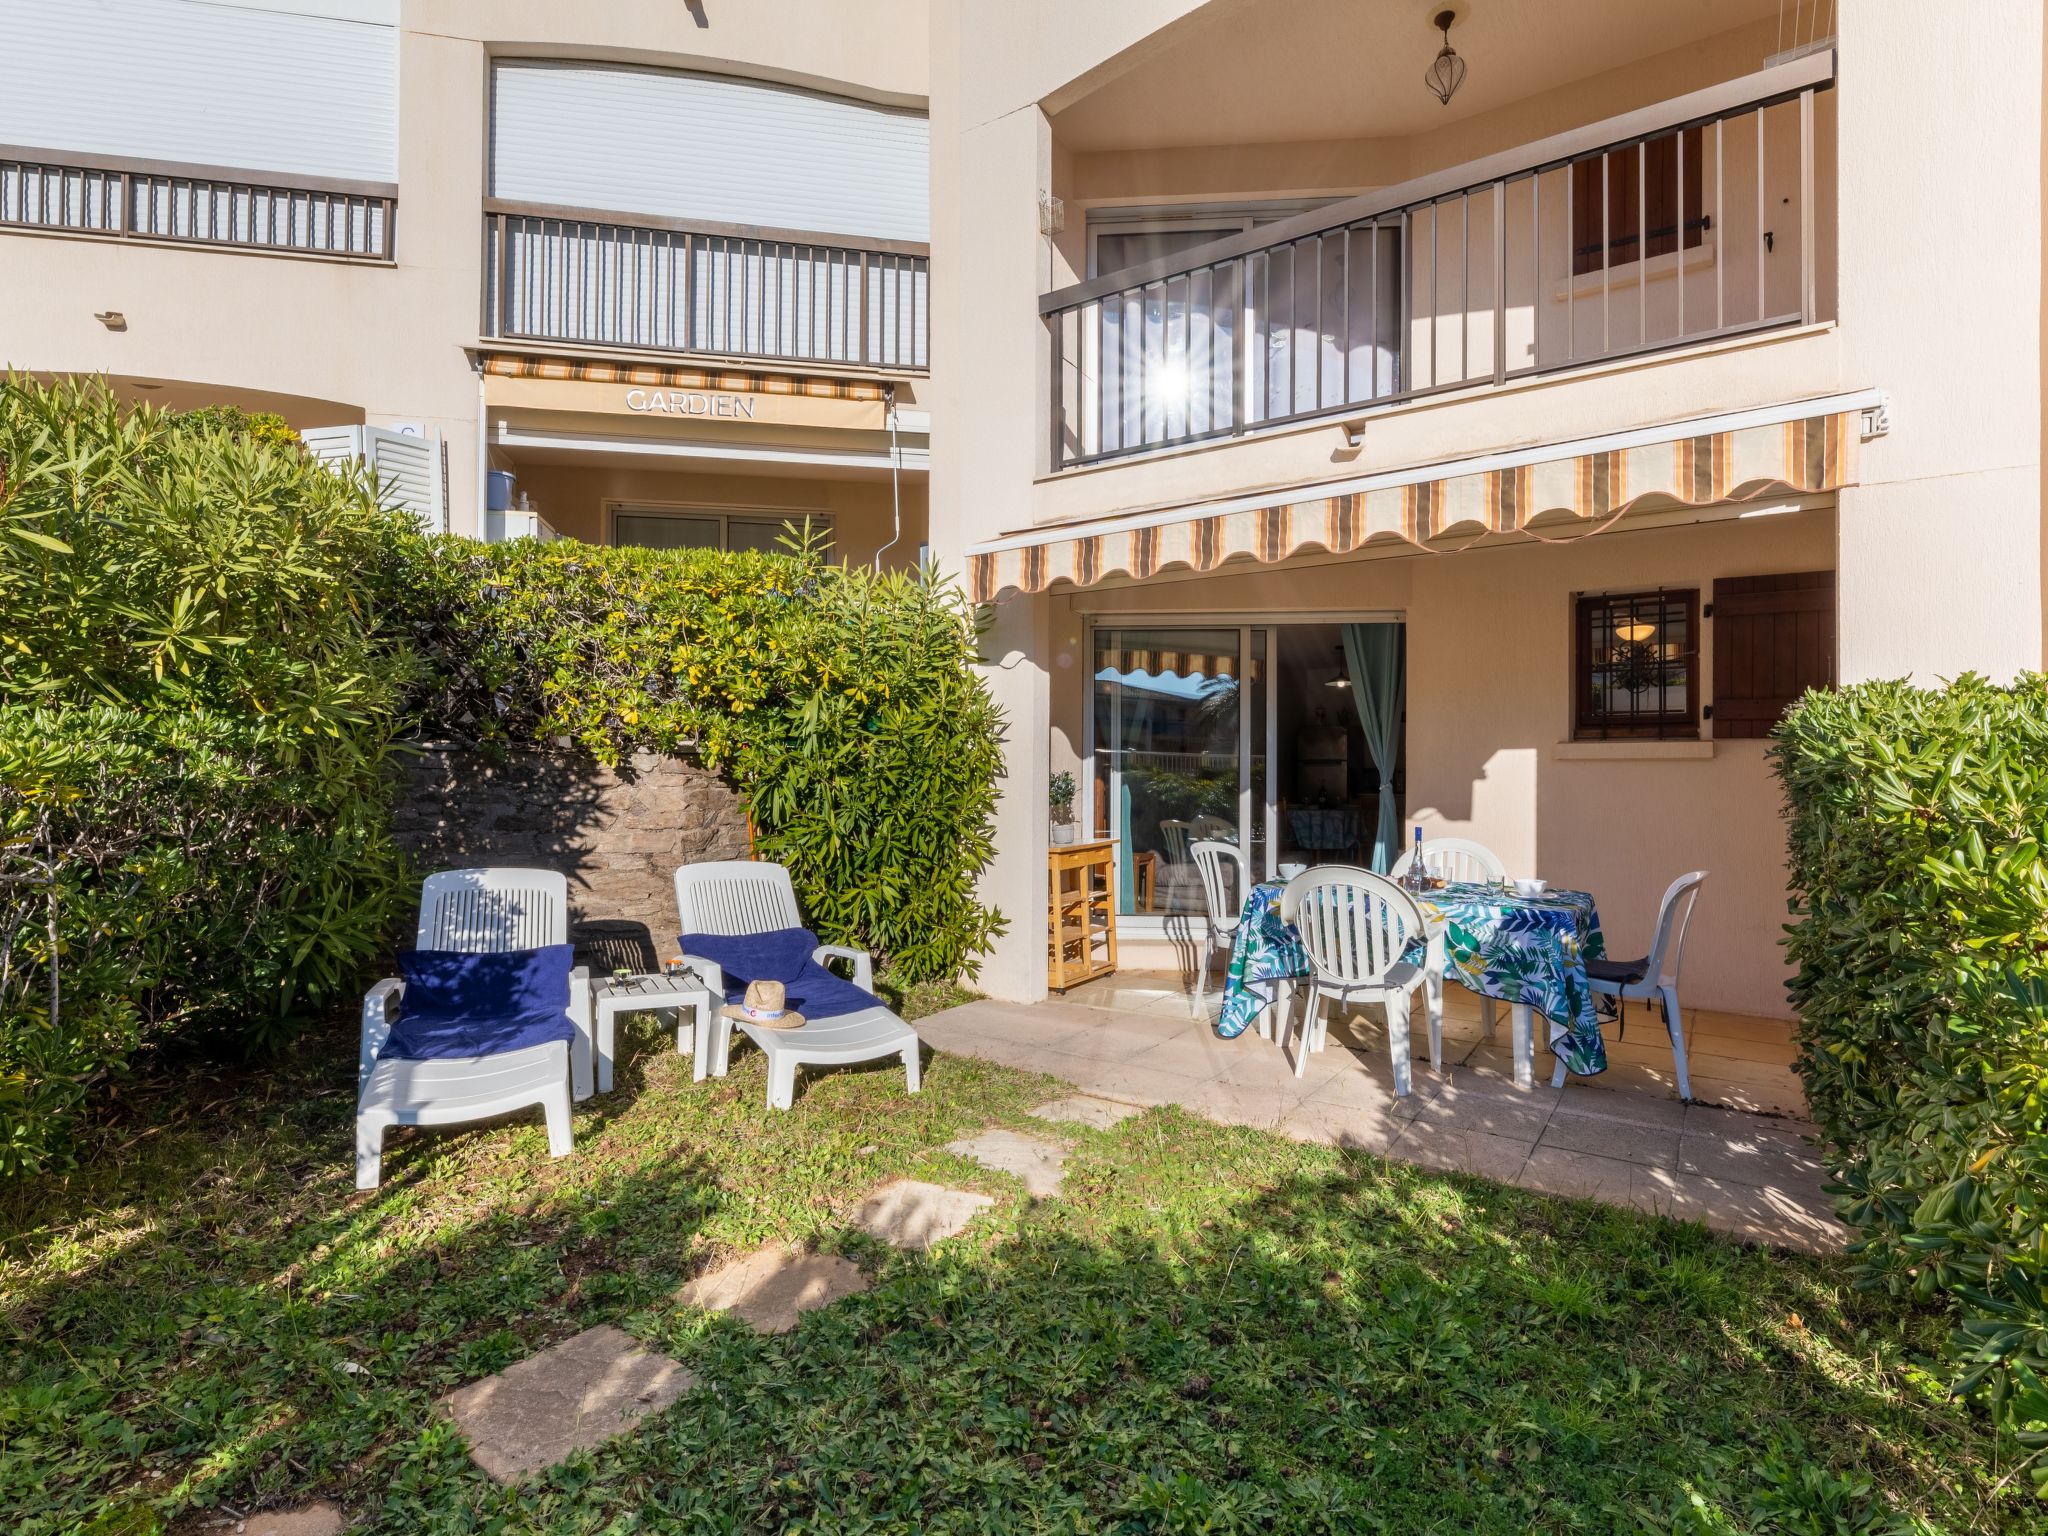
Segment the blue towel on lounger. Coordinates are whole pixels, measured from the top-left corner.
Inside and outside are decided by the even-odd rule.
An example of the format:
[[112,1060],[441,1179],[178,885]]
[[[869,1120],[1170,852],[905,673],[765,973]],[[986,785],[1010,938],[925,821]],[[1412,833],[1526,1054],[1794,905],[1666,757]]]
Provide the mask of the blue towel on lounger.
[[401,1015],[380,1052],[381,1056],[420,1060],[482,1057],[551,1042],[572,1040],[577,1032],[568,1010],[574,953],[570,944],[559,944],[528,950],[489,954],[410,950],[397,955],[405,985]]
[[820,941],[808,929],[796,928],[741,935],[682,934],[678,942],[684,955],[701,957],[722,967],[727,1003],[742,1003],[748,982],[770,980],[784,983],[787,1007],[801,1013],[807,1022],[844,1015],[877,1006],[878,999],[811,959]]

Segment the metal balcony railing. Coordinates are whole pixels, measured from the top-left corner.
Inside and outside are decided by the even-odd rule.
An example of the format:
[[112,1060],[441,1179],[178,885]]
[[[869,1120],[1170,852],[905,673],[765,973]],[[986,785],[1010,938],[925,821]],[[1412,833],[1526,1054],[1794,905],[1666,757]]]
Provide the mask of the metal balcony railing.
[[49,151],[0,147],[0,227],[378,261],[392,260],[397,189],[394,185],[329,178],[289,177],[237,169],[113,157],[79,157]]
[[929,366],[929,256],[927,245],[690,223],[491,200],[486,203],[484,327],[488,337],[775,361],[922,371]]
[[1832,137],[1832,112],[1821,119],[1816,98],[1835,82],[1832,53],[1796,60],[1702,92],[1043,295],[1051,352],[1051,461],[1056,470],[1638,354],[1817,319],[1832,295],[1832,221],[1817,218],[1817,204],[1832,197],[1832,164],[1816,141]]

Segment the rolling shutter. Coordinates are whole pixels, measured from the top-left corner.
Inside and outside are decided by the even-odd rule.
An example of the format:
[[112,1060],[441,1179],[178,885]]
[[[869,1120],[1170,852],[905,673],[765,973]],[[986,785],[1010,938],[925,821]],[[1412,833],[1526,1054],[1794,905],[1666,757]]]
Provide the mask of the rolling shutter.
[[446,531],[447,488],[444,445],[439,435],[423,436],[372,426],[344,426],[307,429],[299,435],[310,453],[322,462],[338,464],[360,461],[368,463],[374,471],[383,502],[409,510],[429,533]]
[[927,120],[923,114],[760,81],[658,69],[552,61],[505,60],[494,65],[491,116],[491,194],[499,199],[705,222],[918,242],[929,240]]
[[0,143],[85,156],[125,157],[278,173],[388,183],[397,179],[397,0],[7,0],[0,4]]
[[1836,577],[1832,571],[1717,579],[1712,587],[1713,663],[1713,734],[1717,739],[1766,738],[1787,708],[1808,689],[1834,687],[1836,651]]

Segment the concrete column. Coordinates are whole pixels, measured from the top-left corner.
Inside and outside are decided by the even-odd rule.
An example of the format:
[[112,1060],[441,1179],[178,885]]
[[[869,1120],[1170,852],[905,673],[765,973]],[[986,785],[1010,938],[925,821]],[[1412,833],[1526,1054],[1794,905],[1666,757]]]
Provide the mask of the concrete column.
[[[1924,683],[1972,669],[2000,680],[2042,664],[2041,299],[2041,175],[2033,154],[2041,144],[2042,18],[2040,6],[1955,7],[1934,26],[1911,0],[1872,0],[1842,9],[1839,114],[1840,329],[1844,384],[1882,386],[1891,396],[1889,435],[1864,445],[1859,484],[1842,495],[1839,527],[1840,673],[1843,682],[1910,675]],[[1985,153],[1985,124],[2012,153]],[[1949,218],[1915,219],[1911,210],[1949,209]]]

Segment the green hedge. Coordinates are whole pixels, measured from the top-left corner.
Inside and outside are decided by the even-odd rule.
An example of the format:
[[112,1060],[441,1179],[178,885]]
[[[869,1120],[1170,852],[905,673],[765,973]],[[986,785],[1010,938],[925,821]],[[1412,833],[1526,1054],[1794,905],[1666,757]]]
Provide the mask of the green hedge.
[[0,897],[0,1174],[36,1168],[62,1155],[67,1122],[141,1040],[179,1035],[237,1049],[274,1042],[304,1013],[352,993],[407,896],[389,830],[392,742],[415,666],[381,617],[376,582],[409,521],[239,414],[125,411],[99,383],[43,385],[11,377],[0,381]]
[[1854,1250],[1862,1284],[1949,1305],[1957,1319],[1952,1344],[1958,1389],[1982,1397],[2035,1446],[2048,1438],[2048,1008],[2048,680],[2030,675],[2005,688],[1969,675],[1940,690],[1883,682],[1808,696],[1779,725],[1772,755],[1787,794],[1793,902],[1787,949],[1798,970],[1791,991],[1801,1019],[1799,1064],[1812,1108],[1840,1160],[1841,1212],[1861,1232]]
[[834,564],[799,539],[789,554],[594,547],[572,541],[483,544],[459,538],[413,539],[397,547],[393,583],[415,646],[437,668],[417,709],[427,728],[486,743],[571,743],[612,765],[636,750],[693,751],[728,774],[746,802],[758,856],[789,865],[807,916],[824,938],[871,947],[907,982],[970,975],[1004,920],[976,900],[975,879],[990,857],[1002,718],[975,673],[974,612],[954,587],[923,574],[878,573]]

